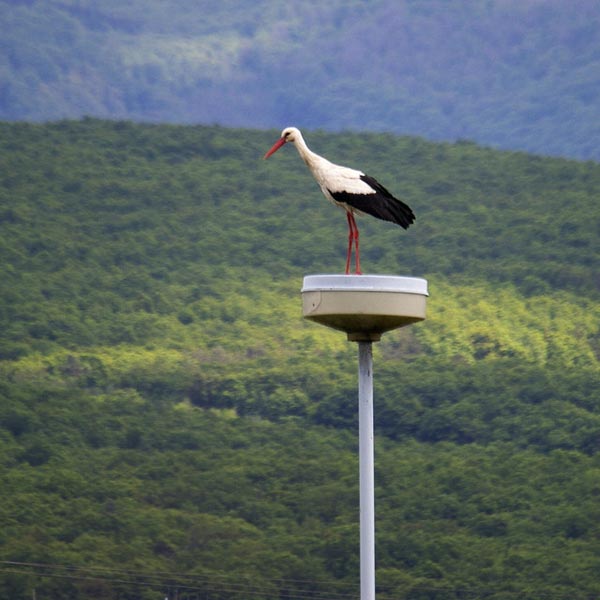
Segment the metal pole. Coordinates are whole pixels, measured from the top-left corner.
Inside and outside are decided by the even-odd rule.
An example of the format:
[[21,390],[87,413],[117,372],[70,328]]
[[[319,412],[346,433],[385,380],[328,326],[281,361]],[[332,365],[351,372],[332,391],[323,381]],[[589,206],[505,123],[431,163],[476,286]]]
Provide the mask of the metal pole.
[[374,490],[374,445],[373,422],[373,370],[372,341],[361,342],[359,344],[359,452],[360,486],[360,564],[361,600],[375,600],[375,513]]

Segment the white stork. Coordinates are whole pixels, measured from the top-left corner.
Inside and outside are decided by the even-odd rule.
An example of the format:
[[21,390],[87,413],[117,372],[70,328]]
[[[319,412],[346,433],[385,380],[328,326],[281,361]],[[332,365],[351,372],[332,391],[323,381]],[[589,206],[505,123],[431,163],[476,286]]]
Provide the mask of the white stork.
[[355,274],[361,274],[359,248],[359,233],[354,214],[367,213],[377,218],[395,223],[406,229],[415,221],[415,215],[408,205],[394,197],[388,190],[373,178],[360,171],[334,164],[309,149],[300,131],[294,127],[287,127],[282,131],[281,136],[263,158],[267,159],[287,142],[294,143],[301,157],[312,173],[326,198],[345,210],[349,228],[346,274],[350,271],[352,247],[355,246]]

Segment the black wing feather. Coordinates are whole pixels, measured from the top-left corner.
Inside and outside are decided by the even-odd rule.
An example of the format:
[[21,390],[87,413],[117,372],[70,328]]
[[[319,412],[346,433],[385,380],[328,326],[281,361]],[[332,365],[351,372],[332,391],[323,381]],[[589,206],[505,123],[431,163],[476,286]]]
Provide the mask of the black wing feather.
[[365,194],[359,194],[344,192],[330,192],[331,196],[337,201],[345,204],[362,212],[383,220],[395,223],[406,229],[414,222],[415,216],[410,207],[402,201],[394,197],[386,188],[373,178],[367,175],[361,175],[360,179],[366,183],[373,189],[373,193]]

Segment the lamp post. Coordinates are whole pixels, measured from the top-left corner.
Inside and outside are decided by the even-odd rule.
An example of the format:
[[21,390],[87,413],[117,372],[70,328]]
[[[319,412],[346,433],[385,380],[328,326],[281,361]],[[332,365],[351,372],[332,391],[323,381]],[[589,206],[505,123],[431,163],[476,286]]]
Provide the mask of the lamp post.
[[326,326],[345,332],[349,341],[358,342],[359,462],[360,516],[360,570],[361,600],[375,600],[375,512],[374,489],[374,449],[373,366],[372,343],[380,340],[382,333],[426,319],[427,281],[421,278],[369,275],[311,275],[304,278],[302,292],[304,317]]

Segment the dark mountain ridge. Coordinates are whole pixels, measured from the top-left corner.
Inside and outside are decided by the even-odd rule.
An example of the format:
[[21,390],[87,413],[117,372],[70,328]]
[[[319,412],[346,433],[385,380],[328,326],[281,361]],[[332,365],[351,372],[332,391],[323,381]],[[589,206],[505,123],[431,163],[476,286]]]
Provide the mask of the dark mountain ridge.
[[98,3],[91,0],[12,2],[1,0],[0,13],[4,28],[0,78],[0,119],[39,121],[90,116],[155,122],[221,124],[229,126],[282,128],[291,125],[313,129],[391,132],[449,141],[470,139],[489,146],[598,161],[600,130],[600,10],[595,0],[530,0],[522,2],[473,0],[420,2],[381,0],[348,3],[344,0],[323,3],[276,4],[263,0],[250,4],[236,0],[225,2],[119,2],[112,0]]

